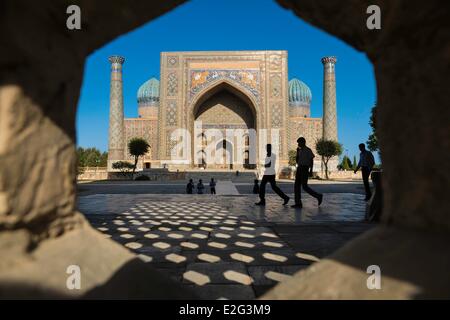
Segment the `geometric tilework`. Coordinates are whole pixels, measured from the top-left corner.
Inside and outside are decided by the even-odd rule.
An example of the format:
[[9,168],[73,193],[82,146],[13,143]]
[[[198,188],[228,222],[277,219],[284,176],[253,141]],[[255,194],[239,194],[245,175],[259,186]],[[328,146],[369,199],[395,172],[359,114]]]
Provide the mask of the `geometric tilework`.
[[110,87],[110,104],[109,127],[109,150],[123,149],[123,105],[122,86],[122,82],[116,74],[115,78],[118,80],[111,80]]
[[176,145],[177,144],[177,140],[172,138],[170,132],[167,132],[166,139],[166,156],[169,157],[171,156],[172,150]]
[[280,55],[270,55],[269,58],[269,65],[271,70],[275,69],[279,69],[281,64],[281,59]]
[[172,126],[176,125],[177,121],[177,105],[175,100],[169,100],[171,101],[167,101],[166,116],[166,125],[168,126]]
[[[124,141],[128,144],[131,139],[136,137],[141,138],[147,141],[150,145],[150,149],[148,153],[142,159],[147,160],[156,159],[157,143],[157,120],[145,119],[139,118],[141,119],[125,119],[124,123],[125,131],[125,137]],[[125,151],[126,156],[125,160],[133,160],[132,156],[128,154],[128,147]]]
[[323,86],[324,90],[323,107],[323,138],[329,140],[333,140],[337,141],[337,131],[336,96],[335,67],[336,59],[335,57],[323,57],[322,61],[324,69],[324,81]]
[[214,82],[220,79],[228,79],[251,92],[258,102],[260,98],[260,73],[256,70],[247,70],[243,69],[235,70],[225,70],[215,69],[213,70],[193,69],[190,71],[189,82],[189,101],[191,101],[194,96],[204,88],[208,86],[209,83]]
[[272,112],[271,123],[273,128],[278,128],[283,127],[283,118],[282,111],[280,105],[281,104],[276,103],[272,105]]
[[336,106],[336,94],[335,83],[334,81],[326,80],[324,83],[324,103],[323,126],[323,138],[330,140],[337,140],[337,129]]
[[271,74],[270,77],[270,89],[271,97],[275,98],[280,97],[282,93],[281,84],[281,75],[279,74]]
[[177,75],[175,72],[171,72],[170,74],[169,72],[167,83],[167,96],[176,96],[178,92],[178,80]]
[[176,56],[168,56],[167,59],[167,67],[177,67],[178,65],[178,57]]

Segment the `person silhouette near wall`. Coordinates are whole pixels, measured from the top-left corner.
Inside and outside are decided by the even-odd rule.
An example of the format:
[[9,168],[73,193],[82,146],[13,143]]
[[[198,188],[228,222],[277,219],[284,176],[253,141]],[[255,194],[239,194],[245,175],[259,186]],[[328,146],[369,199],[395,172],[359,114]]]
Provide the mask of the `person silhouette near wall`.
[[216,181],[215,183],[214,178],[211,178],[211,180],[209,184],[210,188],[210,193],[212,194],[216,194]]
[[297,169],[296,173],[294,189],[295,197],[295,204],[291,206],[294,208],[302,208],[301,193],[301,187],[306,192],[318,200],[318,205],[322,204],[323,195],[315,191],[308,186],[308,179],[311,174],[312,176],[314,154],[310,148],[306,146],[306,142],[305,138],[301,137],[297,140],[298,145],[296,157]]
[[186,193],[189,194],[193,194],[194,184],[192,179],[191,178],[186,186]]
[[283,205],[287,204],[290,198],[285,194],[283,192],[276,184],[276,179],[275,181],[276,173],[276,155],[272,152],[272,148],[271,144],[267,144],[266,148],[267,152],[267,156],[266,156],[264,164],[264,169],[265,167],[263,178],[262,177],[259,193],[260,201],[254,205],[265,206],[265,192],[266,184],[269,182],[274,192],[276,193],[284,200]]
[[200,179],[197,185],[197,193],[199,194],[203,194],[204,192],[202,191],[206,188],[205,187],[203,184],[202,179]]
[[370,174],[375,164],[375,162],[373,154],[369,151],[365,149],[365,145],[366,144],[363,143],[359,144],[360,155],[360,158],[357,166],[353,173],[355,173],[361,168],[363,182],[365,190],[366,198],[365,196],[365,201],[368,201],[371,197],[371,191],[369,183],[369,180]]

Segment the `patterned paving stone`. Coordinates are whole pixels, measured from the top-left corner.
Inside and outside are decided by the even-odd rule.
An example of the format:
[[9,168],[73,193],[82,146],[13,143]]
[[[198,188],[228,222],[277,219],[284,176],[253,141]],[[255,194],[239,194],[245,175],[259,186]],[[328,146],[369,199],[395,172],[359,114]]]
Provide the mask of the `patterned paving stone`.
[[268,266],[253,266],[247,267],[248,272],[251,277],[255,280],[253,285],[274,285],[283,280],[288,280],[289,277],[296,273],[296,272],[306,268],[308,266],[294,265],[272,265]]
[[[228,278],[225,275],[226,272],[233,271],[242,275],[249,276],[245,267],[244,264],[235,262],[221,262],[212,264],[208,263],[192,263],[187,266],[186,271],[194,271],[198,273],[208,276],[211,284],[235,284],[238,283],[232,279]],[[186,280],[182,282],[187,283]]]
[[364,212],[360,195],[340,194],[327,194],[328,203],[318,209],[312,199],[305,198],[304,205],[306,209],[299,212],[289,207],[282,207],[275,195],[268,195],[266,209],[253,206],[255,196],[210,197],[188,196],[181,195],[115,194],[99,194],[79,197],[78,207],[86,216],[94,228],[136,253],[141,260],[195,291],[198,296],[209,299],[250,299],[259,296],[280,281],[287,280],[289,276],[333,252],[352,238],[371,228],[368,224],[361,222]]

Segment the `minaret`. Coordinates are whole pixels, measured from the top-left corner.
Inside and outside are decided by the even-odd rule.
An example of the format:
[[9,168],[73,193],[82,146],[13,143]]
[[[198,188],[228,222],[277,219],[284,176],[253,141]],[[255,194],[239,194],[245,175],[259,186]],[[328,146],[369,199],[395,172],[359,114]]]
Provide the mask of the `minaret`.
[[110,101],[109,130],[108,166],[108,170],[111,170],[112,163],[125,158],[124,153],[124,122],[122,78],[122,65],[126,59],[120,56],[111,56],[109,59],[111,66]]
[[323,94],[323,138],[329,140],[333,140],[337,141],[337,122],[336,99],[336,90],[335,71],[336,57],[331,56],[327,57],[323,57],[321,61],[324,67]]

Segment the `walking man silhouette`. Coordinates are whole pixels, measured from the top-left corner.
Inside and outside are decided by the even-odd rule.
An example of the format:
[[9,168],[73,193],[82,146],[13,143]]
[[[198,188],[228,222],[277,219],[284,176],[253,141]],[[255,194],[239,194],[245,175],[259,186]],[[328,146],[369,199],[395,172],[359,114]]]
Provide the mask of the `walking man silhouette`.
[[298,145],[296,157],[297,169],[296,173],[294,189],[295,195],[295,204],[291,206],[294,208],[302,208],[301,193],[301,189],[303,186],[303,190],[318,200],[318,205],[322,204],[323,195],[315,191],[308,186],[308,181],[309,175],[312,175],[314,154],[310,148],[306,146],[306,142],[305,138],[301,137],[297,141]]
[[371,197],[371,192],[369,182],[369,177],[375,163],[375,161],[372,153],[369,151],[365,149],[365,145],[366,144],[363,143],[359,144],[360,154],[360,159],[358,164],[354,172],[355,173],[361,168],[363,183],[364,183],[366,198],[365,196],[365,201],[368,201]]
[[271,144],[267,144],[266,149],[267,151],[267,155],[265,159],[264,166],[265,168],[263,177],[261,181],[259,193],[260,201],[254,205],[265,206],[265,189],[268,182],[270,183],[272,189],[284,200],[283,205],[287,204],[290,198],[285,194],[283,192],[276,184],[275,178],[276,172],[276,155],[272,153],[272,148]]

